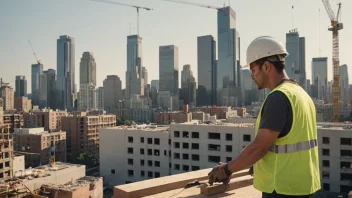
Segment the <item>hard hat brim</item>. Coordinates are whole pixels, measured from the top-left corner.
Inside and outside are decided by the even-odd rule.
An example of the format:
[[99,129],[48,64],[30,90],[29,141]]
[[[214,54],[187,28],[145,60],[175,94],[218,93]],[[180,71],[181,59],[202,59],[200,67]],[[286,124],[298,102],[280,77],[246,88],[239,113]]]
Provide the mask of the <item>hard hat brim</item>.
[[243,66],[241,66],[241,70],[242,69],[250,68],[248,67],[251,65],[247,64]]

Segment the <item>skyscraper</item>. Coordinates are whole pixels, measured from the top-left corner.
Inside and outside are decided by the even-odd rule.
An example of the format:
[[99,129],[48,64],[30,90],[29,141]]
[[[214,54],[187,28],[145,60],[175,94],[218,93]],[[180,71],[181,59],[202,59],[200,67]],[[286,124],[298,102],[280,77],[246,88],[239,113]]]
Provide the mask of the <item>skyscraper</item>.
[[197,49],[198,69],[197,67],[198,75],[198,83],[197,104],[199,106],[208,106],[216,104],[216,80],[217,76],[216,59],[216,42],[211,34],[206,36],[201,36],[197,38]]
[[132,35],[127,37],[127,61],[126,82],[126,99],[130,99],[134,94],[143,95],[144,95],[144,80],[142,77],[142,38],[137,35]]
[[68,109],[69,111],[73,110],[74,106],[75,96],[75,45],[74,38],[66,35],[64,35],[57,39],[57,72],[56,91],[57,91],[56,98],[56,104],[57,108],[62,109]]
[[144,86],[145,88],[148,84],[148,72],[146,68],[147,67],[142,67],[142,77],[144,80]]
[[39,104],[40,108],[50,107],[51,108],[55,108],[55,90],[56,84],[55,80],[56,76],[56,71],[52,69],[48,69],[47,71],[43,71],[43,73],[40,77],[40,85]]
[[234,10],[230,7],[225,7],[218,10],[218,50],[217,73],[217,105],[224,105],[235,106],[242,105],[241,81],[241,77],[240,54],[240,40],[238,31],[236,29],[236,14]]
[[14,110],[14,92],[13,88],[8,84],[10,83],[2,83],[1,81],[0,90],[0,97],[2,100],[3,106],[3,110]]
[[346,64],[339,66],[340,82],[340,100],[344,102],[349,104],[350,99],[349,90],[349,83],[348,68]]
[[159,90],[159,80],[152,80],[151,83],[151,87],[156,87],[157,90]]
[[183,66],[183,69],[181,73],[181,85],[180,100],[183,100],[183,104],[187,104],[191,106],[191,107],[195,107],[196,103],[196,84],[195,79],[193,75],[193,73],[189,65],[188,64]]
[[312,91],[312,96],[318,99],[324,100],[328,99],[326,98],[327,92],[328,83],[327,78],[327,64],[328,58],[326,57],[320,57],[318,58],[313,58],[312,61],[312,86],[313,84]]
[[103,87],[98,87],[95,91],[95,96],[96,94],[95,99],[96,99],[95,102],[95,106],[97,110],[104,110],[104,91]]
[[77,110],[80,111],[91,111],[96,109],[96,98],[95,87],[93,84],[85,83],[80,85],[80,90],[78,94],[77,106]]
[[289,33],[286,33],[286,48],[289,54],[285,61],[286,63],[286,67],[285,69],[289,77],[296,80],[305,90],[307,90],[306,83],[306,76],[305,55],[305,38],[303,37],[299,37],[299,34],[296,28],[293,30],[289,31]]
[[27,96],[27,81],[25,77],[26,76],[16,76],[15,87],[15,97],[18,97]]
[[96,86],[96,63],[92,53],[90,52],[84,52],[81,59],[80,66],[80,84],[91,84],[94,86]]
[[119,100],[123,99],[122,92],[122,84],[120,78],[116,75],[108,75],[106,79],[103,82],[104,101],[105,111],[106,109],[109,113],[111,109],[112,110],[117,108],[119,103]]
[[39,101],[40,87],[40,77],[43,73],[43,65],[41,64],[32,64],[31,71],[32,81],[31,85],[32,95],[32,104],[35,105],[39,105]]

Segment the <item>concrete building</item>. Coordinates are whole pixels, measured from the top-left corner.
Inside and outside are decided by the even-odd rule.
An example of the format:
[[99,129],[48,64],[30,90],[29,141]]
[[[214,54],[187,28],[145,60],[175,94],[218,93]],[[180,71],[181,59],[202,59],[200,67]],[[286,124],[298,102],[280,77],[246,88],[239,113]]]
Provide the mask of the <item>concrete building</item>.
[[125,97],[126,99],[130,99],[134,94],[142,95],[143,97],[144,93],[144,84],[145,82],[143,78],[142,63],[142,38],[137,35],[131,35],[127,37],[127,61],[126,82],[126,86]]
[[39,107],[42,108],[55,108],[55,96],[56,80],[55,82],[56,76],[56,71],[52,69],[47,69],[49,70],[43,71],[43,73],[40,77],[40,84],[39,103]]
[[32,104],[31,99],[26,98],[28,97],[23,97],[23,96],[21,97],[15,97],[14,103],[14,107],[17,111],[22,112],[29,112],[32,108]]
[[211,34],[206,36],[201,36],[197,38],[197,54],[198,64],[197,68],[198,74],[198,86],[197,101],[197,105],[204,106],[208,106],[216,104],[216,87],[217,89],[216,81],[217,75],[216,46],[216,42]]
[[237,116],[237,112],[236,110],[232,110],[231,107],[221,106],[213,107],[207,106],[203,106],[205,107],[198,107],[197,106],[196,111],[200,111],[211,115],[212,116],[216,115],[216,118],[219,119],[226,119],[230,117],[235,117]]
[[340,100],[344,102],[349,104],[351,101],[350,102],[349,87],[349,81],[348,68],[346,64],[339,66],[340,82]]
[[196,84],[194,76],[192,71],[190,65],[184,65],[181,74],[181,81],[180,100],[182,100],[184,105],[185,103],[191,107],[195,107],[196,105]]
[[56,104],[57,108],[62,110],[66,109],[69,111],[73,110],[74,102],[76,98],[75,87],[75,45],[74,38],[66,35],[64,35],[57,39],[57,69],[56,92],[57,90],[56,99]]
[[93,53],[89,52],[84,52],[81,59],[80,66],[80,85],[85,84],[92,84],[95,88],[96,84],[96,64],[94,56],[93,58]]
[[[159,92],[164,91],[169,91],[172,97],[173,96],[174,96],[178,98],[179,94],[179,58],[178,47],[174,45],[169,45],[167,46],[159,46]],[[178,106],[178,103],[177,105],[174,106]],[[175,100],[174,103],[176,102]]]
[[180,111],[161,112],[156,111],[155,113],[154,111],[154,121],[156,124],[167,125],[171,124],[172,123],[179,123],[190,122],[192,119],[192,115],[191,113],[187,113]]
[[5,83],[1,82],[0,89],[0,98],[2,98],[3,104],[3,110],[14,110],[14,92],[13,88],[8,84],[10,83]]
[[18,75],[20,76],[16,76],[15,87],[15,97],[26,97],[27,95],[27,81],[25,76]]
[[154,113],[153,109],[145,108],[147,109],[123,109],[122,111],[122,115],[116,115],[120,117],[121,117],[126,120],[131,120],[137,123],[147,123],[154,122]]
[[4,119],[3,114],[4,116],[3,105],[3,100],[4,99],[0,98],[0,124],[3,124],[3,119],[4,121],[3,117]]
[[39,102],[40,86],[41,85],[40,80],[41,80],[40,77],[43,73],[43,64],[39,63],[35,64],[32,64],[31,69],[31,85],[32,99],[32,103],[35,105],[39,105]]
[[[66,132],[62,131],[56,132],[52,132],[44,131],[44,128],[24,128],[20,129],[15,129],[13,137],[14,143],[14,150],[19,152],[25,154],[25,167],[35,167],[39,166],[43,164],[49,164],[55,161],[66,162]],[[36,153],[34,154],[27,154],[25,153]]]
[[222,8],[218,10],[217,14],[218,48],[218,59],[216,69],[217,67],[216,75],[217,83],[216,81],[217,91],[217,105],[228,105],[230,100],[233,100],[237,102],[231,102],[231,105],[236,106],[242,106],[241,79],[240,48],[240,40],[239,33],[236,27],[236,13],[231,7],[227,6]]
[[106,79],[104,80],[103,85],[104,97],[104,101],[105,111],[106,109],[109,113],[111,109],[116,109],[118,105],[118,101],[124,98],[122,92],[122,86],[120,78],[116,75],[108,75]]
[[3,122],[8,125],[10,129],[10,133],[13,133],[15,128],[23,128],[24,124],[24,119],[22,114],[19,114],[11,112],[6,112],[5,110],[3,117]]
[[99,129],[103,128],[116,126],[116,115],[92,115],[88,116],[86,112],[79,112],[72,116],[61,117],[61,130],[66,131],[67,137],[67,160],[70,162],[74,161],[81,153],[92,155],[98,159],[99,157]]
[[124,101],[124,108],[129,109],[148,109],[152,107],[152,101],[151,99],[144,96],[137,95],[135,94],[129,99]]
[[97,110],[104,110],[104,91],[103,87],[98,87],[95,91],[95,98],[96,98],[95,102],[95,106]]
[[173,110],[177,110],[178,108],[173,104],[175,104],[174,100],[177,99],[168,91],[160,91],[158,95],[157,96],[157,101],[158,107],[172,111]]
[[0,169],[0,182],[12,178],[13,174],[12,164],[13,150],[13,141],[11,136],[10,133],[11,132],[9,126],[6,124],[0,124],[0,147],[1,151],[0,155],[1,159],[0,164],[1,168]]
[[80,111],[91,111],[96,109],[96,101],[95,86],[92,84],[80,84],[80,90],[78,94],[77,106],[77,110]]
[[24,127],[27,128],[35,128],[44,127],[45,132],[46,131],[51,131],[57,129],[61,129],[61,117],[66,116],[68,115],[66,111],[56,111],[49,109],[44,109],[44,110],[36,112],[32,112],[26,113],[23,114],[24,120]]
[[312,86],[313,84],[312,92],[313,97],[314,97],[321,100],[327,100],[327,96],[326,98],[328,84],[327,73],[328,58],[326,57],[321,57],[317,58],[313,58],[312,61]]

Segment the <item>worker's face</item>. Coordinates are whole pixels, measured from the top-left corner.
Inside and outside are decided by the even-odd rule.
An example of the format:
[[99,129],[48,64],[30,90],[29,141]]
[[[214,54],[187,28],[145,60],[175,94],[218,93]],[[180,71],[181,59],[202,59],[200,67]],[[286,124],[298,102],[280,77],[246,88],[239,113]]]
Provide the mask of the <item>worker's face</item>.
[[259,90],[266,88],[267,75],[264,69],[266,67],[266,63],[265,62],[261,68],[260,68],[258,64],[254,63],[253,62],[250,66],[251,73],[251,77],[254,82]]

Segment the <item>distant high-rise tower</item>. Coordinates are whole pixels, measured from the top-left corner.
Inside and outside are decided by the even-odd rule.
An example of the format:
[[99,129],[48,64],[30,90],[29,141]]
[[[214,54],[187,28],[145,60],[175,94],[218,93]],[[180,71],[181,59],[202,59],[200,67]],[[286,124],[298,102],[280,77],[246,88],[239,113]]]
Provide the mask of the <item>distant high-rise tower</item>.
[[95,106],[97,110],[104,110],[104,91],[103,87],[98,87],[95,91]]
[[136,35],[132,35],[127,37],[127,61],[126,82],[126,92],[125,90],[126,99],[131,99],[134,94],[143,95],[144,95],[144,80],[142,77],[142,38]]
[[20,97],[27,96],[27,81],[25,77],[26,76],[16,76],[15,87],[15,97]]
[[92,84],[86,83],[88,84],[82,84],[80,85],[80,89],[78,94],[77,105],[77,110],[80,111],[91,111],[96,109],[96,99],[95,86]]
[[195,79],[193,75],[193,73],[189,65],[188,64],[183,66],[183,69],[181,73],[181,85],[180,100],[183,100],[184,104],[187,104],[191,106],[191,107],[195,107],[196,103],[196,84]]
[[58,109],[67,109],[70,111],[74,109],[75,93],[75,45],[74,38],[69,36],[65,35],[57,39],[57,71],[56,92],[57,90],[56,99],[56,105]]
[[40,77],[43,73],[43,65],[41,64],[32,64],[31,71],[32,81],[31,85],[32,93],[32,104],[35,105],[39,105],[40,86]]
[[106,79],[103,81],[104,101],[105,111],[106,109],[109,113],[111,109],[112,110],[117,108],[119,103],[119,100],[123,99],[122,93],[121,82],[120,78],[116,75],[108,75]]
[[146,68],[144,67],[142,67],[142,77],[144,80],[144,86],[145,88],[148,84],[148,72]]
[[327,100],[326,96],[327,94],[328,81],[327,80],[327,64],[328,58],[326,57],[320,57],[318,58],[313,58],[312,61],[312,86],[313,84],[312,91],[312,96],[318,99],[325,100]]
[[94,86],[96,86],[96,63],[92,53],[90,52],[84,52],[81,59],[80,66],[80,84],[91,84]]
[[234,10],[230,7],[225,7],[221,9],[217,12],[218,20],[218,50],[217,73],[217,105],[236,106],[242,106],[241,79],[240,52],[240,42],[239,33],[236,29],[236,14]]
[[286,48],[289,54],[285,61],[286,65],[285,69],[289,77],[296,80],[306,91],[307,89],[306,80],[306,76],[305,55],[305,38],[303,37],[299,37],[299,32],[295,29],[293,30],[292,30],[288,33],[286,33]]
[[197,67],[198,75],[198,82],[197,105],[200,106],[205,106],[216,105],[216,89],[217,89],[216,85],[217,81],[216,80],[217,76],[216,59],[216,42],[211,34],[206,36],[201,36],[197,38],[197,49],[198,69]]
[[3,110],[14,110],[14,92],[13,88],[8,84],[10,83],[1,83],[0,88],[0,97],[2,100],[3,106]]
[[339,66],[340,82],[340,100],[344,102],[345,103],[349,104],[350,102],[349,87],[349,83],[348,68],[346,64]]
[[47,71],[43,71],[43,73],[40,77],[40,85],[39,104],[40,108],[46,108],[44,107],[51,108],[55,108],[55,93],[56,81],[55,83],[56,75],[56,71],[52,69],[48,69]]

